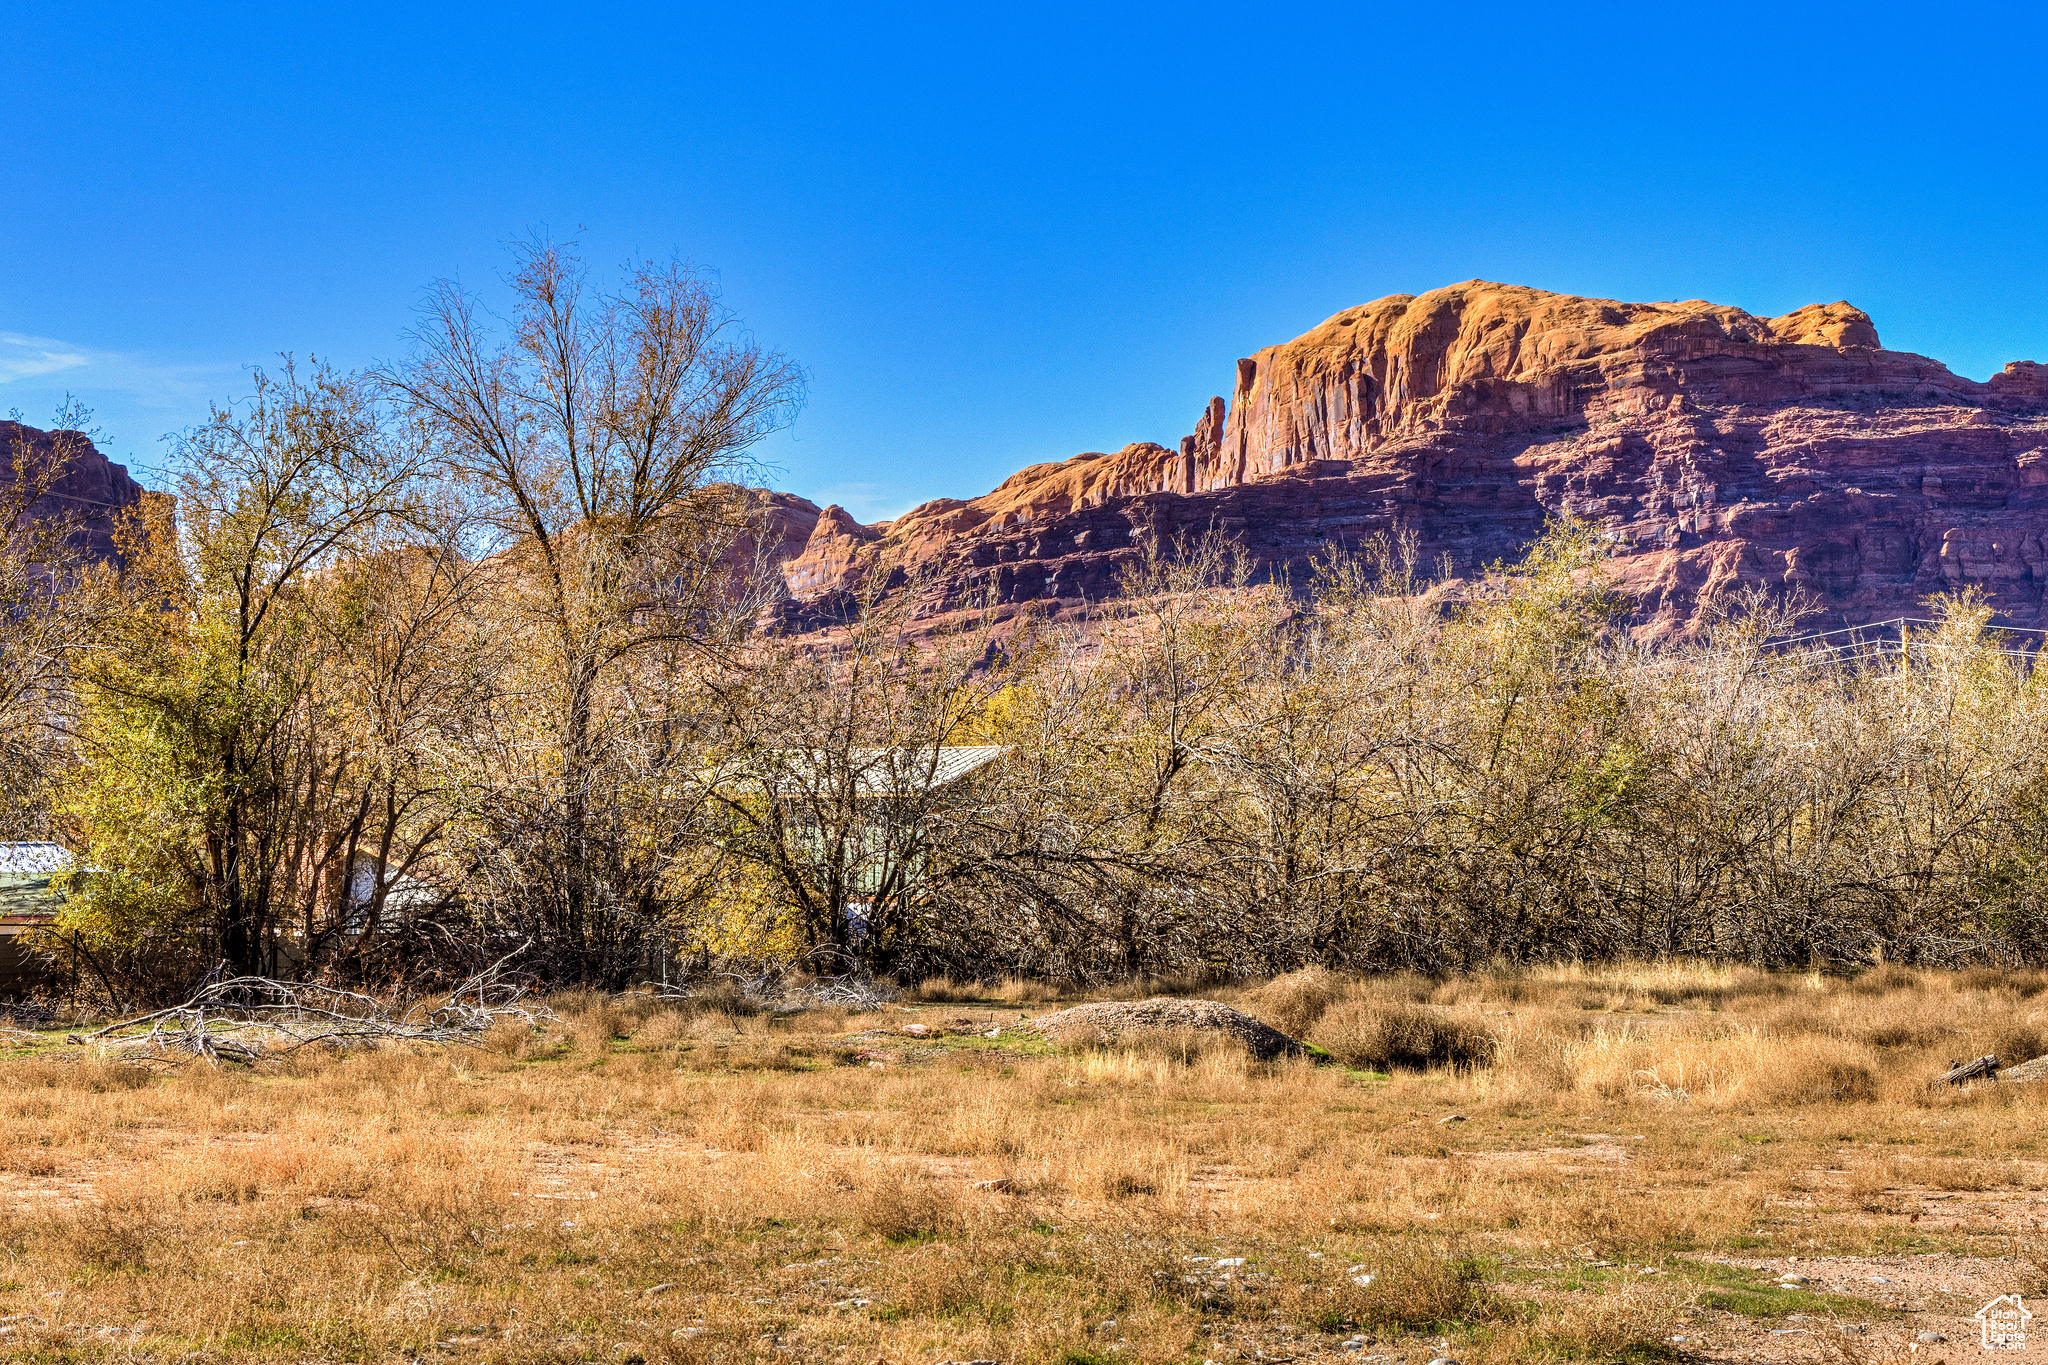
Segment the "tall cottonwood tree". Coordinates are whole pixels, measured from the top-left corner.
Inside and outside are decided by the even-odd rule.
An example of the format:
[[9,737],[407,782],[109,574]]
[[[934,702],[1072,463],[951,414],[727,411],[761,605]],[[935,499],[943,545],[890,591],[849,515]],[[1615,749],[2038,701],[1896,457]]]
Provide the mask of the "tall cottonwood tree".
[[684,750],[669,742],[688,711],[687,686],[645,685],[650,678],[684,683],[693,658],[730,646],[752,617],[744,585],[729,559],[758,503],[724,480],[744,470],[748,449],[795,414],[805,382],[798,366],[748,340],[705,279],[676,263],[634,265],[616,291],[597,287],[570,247],[541,241],[519,248],[509,282],[514,304],[500,336],[476,299],[446,281],[430,291],[409,361],[384,371],[385,383],[436,436],[450,472],[473,485],[491,539],[478,548],[503,564],[508,632],[523,642],[528,704],[544,712],[553,738],[548,754],[526,756],[545,800],[536,806],[529,790],[506,791],[479,815],[497,826],[493,850],[510,873],[510,900],[542,907],[540,930],[561,974],[606,977],[630,971],[662,869],[636,851],[649,818],[644,797],[663,786],[639,740],[656,734],[656,764],[682,761]]

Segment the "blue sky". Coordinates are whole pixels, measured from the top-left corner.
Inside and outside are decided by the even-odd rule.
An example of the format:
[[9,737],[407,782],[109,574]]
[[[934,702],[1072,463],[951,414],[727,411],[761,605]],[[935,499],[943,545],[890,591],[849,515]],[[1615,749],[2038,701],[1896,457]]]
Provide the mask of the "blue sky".
[[933,496],[974,496],[1024,464],[1184,434],[1242,356],[1365,300],[1480,277],[1626,300],[1704,297],[1768,314],[1843,297],[1872,313],[1888,346],[1930,354],[1980,380],[2012,358],[2048,359],[2048,188],[2044,188],[2043,11],[2029,5],[1961,15],[1891,5],[834,7],[774,6],[126,6],[13,2],[5,14],[10,92],[0,104],[0,407],[43,419],[68,389],[95,407],[108,453],[146,471],[167,462],[162,436],[249,389],[245,368],[288,350],[352,367],[395,356],[424,284],[447,275],[489,294],[511,240],[537,230],[579,236],[592,262],[676,254],[711,269],[757,338],[808,367],[812,398],[794,428],[762,449],[777,485],[875,520]]

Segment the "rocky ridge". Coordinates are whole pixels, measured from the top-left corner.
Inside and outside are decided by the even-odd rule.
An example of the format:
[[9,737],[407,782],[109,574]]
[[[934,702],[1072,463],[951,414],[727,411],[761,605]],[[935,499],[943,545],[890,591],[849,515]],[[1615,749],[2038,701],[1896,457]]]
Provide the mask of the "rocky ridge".
[[114,530],[121,514],[139,504],[144,492],[123,466],[110,462],[82,432],[46,432],[14,421],[0,421],[0,488],[13,484],[17,471],[44,468],[52,459],[65,458],[65,466],[42,496],[29,505],[25,515],[32,520],[73,519],[73,541],[90,556],[104,560],[115,558]]
[[1926,357],[1884,349],[1871,318],[1844,302],[1811,305],[1774,319],[1703,301],[1625,303],[1472,280],[1417,296],[1397,295],[1341,312],[1302,336],[1238,361],[1230,398],[1214,397],[1175,447],[1146,442],[1024,469],[979,499],[931,501],[890,522],[864,527],[835,506],[820,510],[800,551],[785,562],[785,622],[798,629],[845,606],[845,594],[871,572],[920,573],[933,610],[959,604],[992,583],[1002,601],[1077,608],[1110,595],[1139,538],[1217,528],[1237,536],[1263,566],[1299,572],[1322,546],[1395,530],[1415,535],[1425,562],[1468,576],[1517,553],[1551,517],[1569,512],[1604,528],[1617,585],[1638,603],[1638,623],[1658,632],[1690,630],[1707,596],[1746,583],[1808,590],[1831,626],[1916,614],[1929,593],[1980,585],[2009,624],[2048,626],[2048,367],[2021,361],[1979,384]]

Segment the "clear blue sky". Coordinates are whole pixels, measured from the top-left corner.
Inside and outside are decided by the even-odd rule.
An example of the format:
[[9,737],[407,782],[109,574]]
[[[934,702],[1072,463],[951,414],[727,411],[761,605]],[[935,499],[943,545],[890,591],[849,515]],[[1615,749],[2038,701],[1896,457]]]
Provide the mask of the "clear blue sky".
[[1979,379],[2014,358],[2048,359],[2048,208],[2043,9],[2029,4],[1961,11],[1882,5],[931,6],[127,6],[14,0],[3,16],[8,84],[0,115],[0,407],[43,418],[67,388],[96,407],[110,454],[145,468],[166,461],[161,436],[248,389],[244,367],[291,349],[354,366],[393,356],[424,284],[445,274],[488,292],[511,239],[539,229],[580,236],[594,262],[674,253],[712,268],[756,336],[809,368],[812,400],[794,429],[765,449],[779,485],[874,520],[932,496],[974,496],[1027,463],[1183,434],[1243,356],[1363,300],[1480,277],[1626,300],[1705,297],[1765,314],[1844,297],[1872,313],[1888,346],[1930,354]]

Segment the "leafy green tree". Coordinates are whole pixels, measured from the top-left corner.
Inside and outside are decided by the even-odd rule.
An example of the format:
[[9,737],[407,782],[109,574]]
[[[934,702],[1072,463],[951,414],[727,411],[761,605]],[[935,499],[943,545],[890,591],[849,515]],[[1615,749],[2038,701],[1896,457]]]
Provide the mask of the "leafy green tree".
[[71,667],[88,644],[109,597],[105,590],[109,570],[86,554],[84,536],[88,514],[82,509],[54,510],[48,499],[78,458],[90,449],[89,414],[75,404],[59,409],[50,431],[38,431],[15,420],[0,421],[0,839],[50,839],[50,784],[63,768],[68,752],[64,728]]
[[76,875],[57,930],[85,947],[128,952],[152,942],[164,953],[218,956],[239,972],[276,972],[286,952],[286,931],[332,878],[322,834],[330,801],[354,747],[323,682],[360,635],[364,607],[342,567],[381,525],[409,515],[421,459],[358,384],[320,368],[303,377],[289,361],[278,375],[257,373],[254,396],[183,437],[177,499],[153,498],[120,534],[125,554],[120,606],[78,678],[81,765],[62,800],[85,870]]

